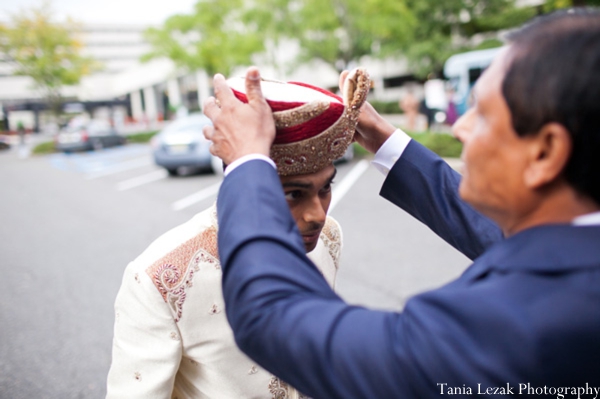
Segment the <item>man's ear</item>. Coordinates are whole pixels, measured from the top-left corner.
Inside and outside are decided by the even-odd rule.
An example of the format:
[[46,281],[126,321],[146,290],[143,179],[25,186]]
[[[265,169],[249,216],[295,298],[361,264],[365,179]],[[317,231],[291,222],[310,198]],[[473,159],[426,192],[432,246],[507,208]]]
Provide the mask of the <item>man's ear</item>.
[[533,189],[541,187],[558,179],[564,170],[572,152],[572,140],[569,131],[562,125],[555,122],[544,125],[536,135],[531,137],[530,158],[524,177],[526,185]]

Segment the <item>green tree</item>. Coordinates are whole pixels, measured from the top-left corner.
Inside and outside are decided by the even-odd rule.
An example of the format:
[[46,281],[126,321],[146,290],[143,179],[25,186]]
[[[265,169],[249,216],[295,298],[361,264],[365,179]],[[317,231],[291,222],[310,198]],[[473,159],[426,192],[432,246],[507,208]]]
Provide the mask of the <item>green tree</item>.
[[225,2],[221,0],[198,0],[192,15],[176,15],[168,18],[163,27],[150,29],[145,34],[154,49],[142,58],[146,60],[156,57],[167,57],[188,70],[205,69],[209,75],[219,72],[227,74],[236,66],[251,64],[254,55],[265,54],[270,64],[278,68],[287,67],[278,65],[278,56],[293,39],[300,43],[300,54],[293,64],[317,58],[324,61],[338,70],[343,70],[352,62],[365,55],[384,56],[395,52],[409,41],[411,30],[416,23],[403,0],[233,0]]
[[291,37],[295,38],[296,30],[292,27],[293,19],[293,1],[287,0],[245,0],[245,10],[241,14],[241,23],[247,26],[257,35],[264,45],[260,53],[255,53],[254,56],[263,56],[264,62],[279,71],[282,76],[287,72],[292,69],[295,65],[289,65],[285,59],[282,59],[280,51],[291,43],[287,40]]
[[[289,13],[281,15],[283,21],[279,34],[298,40],[301,48],[300,61],[319,59],[331,65],[338,71],[346,69],[354,62],[358,62],[362,56],[382,57],[399,53],[402,48],[411,42],[413,29],[417,26],[417,22],[404,0],[289,0],[286,8]],[[263,0],[266,4],[270,0]]]
[[299,61],[321,59],[340,71],[357,62],[365,55],[379,58],[395,55],[402,55],[408,58],[412,71],[423,78],[431,73],[440,73],[447,58],[456,53],[473,49],[496,47],[502,44],[496,39],[498,31],[520,25],[538,12],[532,8],[516,8],[513,0],[314,0],[254,0],[254,4],[271,14],[270,26],[277,26],[272,35],[279,37],[295,38],[299,41],[301,52]]
[[[409,61],[413,72],[422,77],[441,73],[445,61],[453,54],[469,50],[501,46],[497,36],[498,32],[521,24],[535,15],[540,9],[528,7],[516,7],[513,0],[253,0],[198,0],[192,15],[176,15],[168,19],[162,28],[147,30],[147,37],[154,49],[144,58],[167,57],[189,70],[204,69],[211,75],[217,72],[228,74],[235,66],[252,64],[253,57],[260,53],[266,54],[269,63],[277,67],[279,52],[295,40],[299,45],[300,53],[294,64],[319,58],[339,71],[359,62],[362,56],[383,57],[403,54]],[[586,2],[591,4],[600,0],[547,0],[556,3]]]
[[584,6],[600,6],[600,0],[546,0],[545,4],[544,4],[543,8],[545,12],[549,12],[557,9],[573,7]]
[[41,90],[51,109],[58,115],[60,111],[61,101],[61,90],[63,86],[78,84],[81,78],[99,67],[93,59],[81,55],[82,44],[76,38],[77,25],[72,22],[58,23],[53,21],[50,7],[47,3],[39,7],[31,9],[12,16],[10,22],[0,25],[0,50],[14,66],[13,74],[32,77],[36,89]]
[[407,49],[406,55],[411,62],[413,69],[417,75],[424,77],[431,73],[440,74],[443,68],[444,63],[451,55],[461,52],[476,49],[497,47],[502,44],[496,37],[498,31],[520,25],[535,15],[536,10],[532,8],[516,8],[513,0],[411,0],[407,0],[410,8],[414,13],[419,22],[414,31],[414,41]]
[[152,50],[141,58],[145,60],[160,57],[170,58],[178,66],[191,71],[200,69],[204,70],[211,76],[218,72],[227,75],[235,66],[248,65],[251,61],[252,55],[264,51],[263,37],[258,26],[248,23],[245,19],[246,10],[244,0],[199,0],[195,5],[193,14],[179,14],[169,17],[161,28],[149,28],[145,33],[146,38],[152,46]]

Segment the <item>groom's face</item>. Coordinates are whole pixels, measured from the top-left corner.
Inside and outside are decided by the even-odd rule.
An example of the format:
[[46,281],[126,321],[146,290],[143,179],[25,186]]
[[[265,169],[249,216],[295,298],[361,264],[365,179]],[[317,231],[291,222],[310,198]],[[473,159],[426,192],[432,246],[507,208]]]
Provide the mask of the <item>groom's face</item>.
[[280,176],[280,178],[289,207],[299,229],[305,246],[306,252],[310,252],[316,247],[320,233],[325,223],[331,199],[331,188],[336,172],[334,165],[330,165],[316,173],[300,175],[286,176]]

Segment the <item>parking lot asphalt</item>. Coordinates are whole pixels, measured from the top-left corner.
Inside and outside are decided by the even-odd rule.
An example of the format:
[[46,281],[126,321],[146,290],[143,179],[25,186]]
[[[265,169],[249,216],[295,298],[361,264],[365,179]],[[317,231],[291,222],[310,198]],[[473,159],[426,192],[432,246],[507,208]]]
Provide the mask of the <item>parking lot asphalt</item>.
[[[198,174],[170,177],[153,164],[149,145],[130,144],[97,152],[21,157],[16,149],[0,153],[0,176],[3,216],[0,226],[0,274],[5,287],[0,292],[0,396],[12,399],[49,398],[103,398],[110,357],[114,318],[113,305],[125,266],[161,234],[187,220],[214,203],[222,177],[214,174]],[[469,261],[411,217],[377,195],[384,178],[365,160],[357,159],[349,163],[339,165],[334,190],[335,205],[330,214],[340,222],[344,236],[344,246],[336,287],[338,293],[351,304],[381,309],[401,310],[410,295],[439,285],[460,274]]]

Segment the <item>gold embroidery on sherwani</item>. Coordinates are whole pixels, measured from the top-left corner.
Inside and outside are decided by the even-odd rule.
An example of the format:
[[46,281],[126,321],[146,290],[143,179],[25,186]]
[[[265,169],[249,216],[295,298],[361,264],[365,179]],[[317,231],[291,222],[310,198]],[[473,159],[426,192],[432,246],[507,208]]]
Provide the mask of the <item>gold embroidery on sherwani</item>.
[[211,226],[200,234],[194,237],[167,254],[145,270],[161,294],[166,303],[169,305],[174,316],[174,320],[177,322],[182,318],[182,308],[186,298],[186,290],[192,286],[192,281],[194,273],[199,271],[199,263],[207,263],[211,264],[217,268],[221,268],[218,260],[217,237],[217,232],[216,227]]
[[341,250],[341,236],[340,232],[339,227],[336,222],[331,219],[327,217],[325,225],[322,231],[321,238],[324,242],[334,262],[336,269],[339,268],[339,262]]
[[272,399],[296,399],[294,398],[303,399],[310,399],[310,398],[300,393],[292,387],[283,381],[278,378],[273,376],[270,381],[269,386],[269,390],[272,395]]

